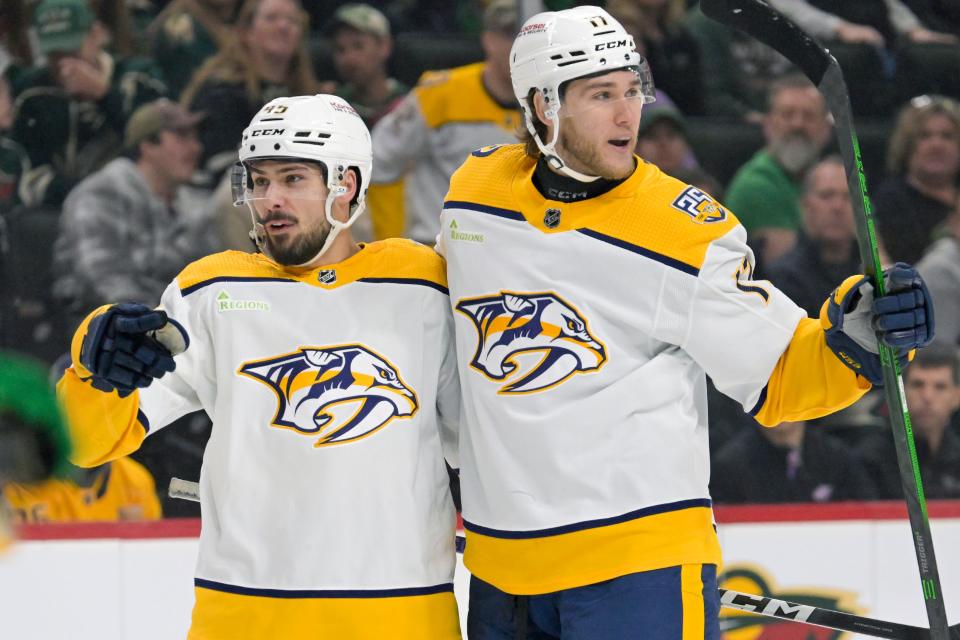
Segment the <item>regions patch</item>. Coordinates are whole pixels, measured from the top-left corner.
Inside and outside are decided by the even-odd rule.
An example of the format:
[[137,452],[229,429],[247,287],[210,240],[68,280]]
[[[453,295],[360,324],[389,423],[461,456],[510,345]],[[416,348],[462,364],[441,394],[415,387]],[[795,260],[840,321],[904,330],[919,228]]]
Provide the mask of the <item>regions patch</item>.
[[727,211],[708,194],[693,186],[687,186],[671,204],[674,208],[690,216],[698,224],[721,222],[727,218]]

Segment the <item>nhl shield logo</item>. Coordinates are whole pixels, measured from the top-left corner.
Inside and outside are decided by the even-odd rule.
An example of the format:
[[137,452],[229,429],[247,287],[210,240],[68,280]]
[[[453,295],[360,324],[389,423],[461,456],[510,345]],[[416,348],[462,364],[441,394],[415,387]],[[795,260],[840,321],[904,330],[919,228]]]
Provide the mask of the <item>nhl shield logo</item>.
[[544,225],[548,228],[552,229],[558,226],[560,221],[561,211],[555,208],[546,209],[544,216]]
[[335,270],[321,270],[318,275],[318,279],[320,283],[325,284],[332,284],[336,282],[337,278]]

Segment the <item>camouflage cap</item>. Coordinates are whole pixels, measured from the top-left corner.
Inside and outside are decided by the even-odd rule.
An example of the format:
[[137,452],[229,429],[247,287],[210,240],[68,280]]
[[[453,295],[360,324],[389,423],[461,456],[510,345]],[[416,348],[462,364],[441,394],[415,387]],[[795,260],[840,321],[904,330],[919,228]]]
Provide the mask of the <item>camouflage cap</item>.
[[500,33],[514,37],[517,33],[520,27],[517,6],[517,0],[491,0],[487,5],[483,13],[483,30]]
[[94,15],[86,0],[42,0],[34,10],[33,21],[40,53],[45,55],[54,52],[75,52],[80,49],[95,19]]
[[328,32],[333,33],[343,26],[350,27],[364,33],[368,33],[378,37],[388,37],[391,32],[389,21],[383,13],[368,4],[354,3],[341,6],[334,14],[331,22],[328,27]]

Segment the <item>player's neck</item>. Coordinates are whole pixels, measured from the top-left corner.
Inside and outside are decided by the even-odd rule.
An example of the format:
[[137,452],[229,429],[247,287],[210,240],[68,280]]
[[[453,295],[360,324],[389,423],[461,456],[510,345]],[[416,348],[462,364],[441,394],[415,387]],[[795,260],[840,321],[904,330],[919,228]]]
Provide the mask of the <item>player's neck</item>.
[[611,180],[602,177],[590,182],[583,182],[552,170],[542,156],[538,161],[533,177],[533,183],[542,196],[549,199],[564,202],[575,202],[596,197],[608,192],[623,182],[627,179]]

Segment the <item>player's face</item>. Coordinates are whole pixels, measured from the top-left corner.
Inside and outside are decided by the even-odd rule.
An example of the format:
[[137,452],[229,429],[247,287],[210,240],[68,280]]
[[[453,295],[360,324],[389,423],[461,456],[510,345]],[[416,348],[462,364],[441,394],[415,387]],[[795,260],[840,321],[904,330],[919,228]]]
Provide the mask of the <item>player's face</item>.
[[925,433],[936,432],[946,428],[952,415],[960,406],[960,387],[954,383],[950,366],[930,367],[911,366],[906,369],[905,389],[907,402],[911,417],[911,421],[917,430]]
[[560,112],[560,131],[557,147],[560,156],[574,170],[590,175],[596,175],[609,179],[621,179],[630,175],[635,167],[633,152],[636,146],[643,100],[640,79],[632,71],[616,71],[601,76],[571,81],[567,86]]
[[283,265],[300,265],[313,258],[321,249],[331,229],[325,214],[325,203],[328,191],[320,169],[316,164],[284,161],[261,161],[250,167],[250,177],[252,184],[251,199],[255,208],[257,221],[264,226],[266,247],[274,260]]
[[908,164],[910,175],[919,175],[928,179],[955,180],[960,172],[960,132],[948,116],[938,113],[933,113],[922,124]]

